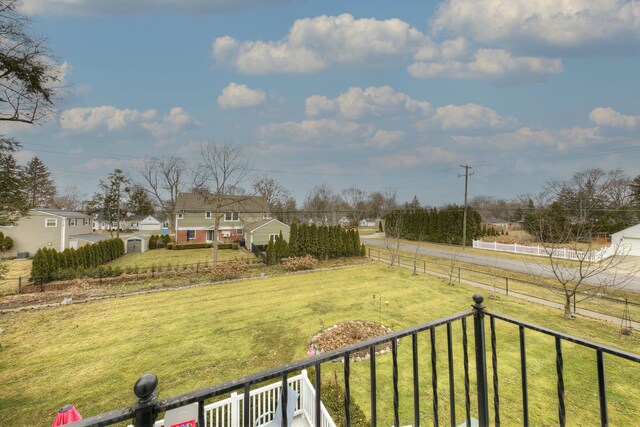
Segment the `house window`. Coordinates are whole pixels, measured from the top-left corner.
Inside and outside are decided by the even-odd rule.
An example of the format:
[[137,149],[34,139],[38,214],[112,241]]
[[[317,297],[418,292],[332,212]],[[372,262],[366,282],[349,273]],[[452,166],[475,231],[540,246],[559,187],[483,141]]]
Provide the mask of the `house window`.
[[57,227],[57,219],[55,218],[47,218],[45,221],[45,227]]
[[206,230],[206,241],[210,242],[214,240],[214,230]]
[[225,221],[239,221],[239,216],[237,212],[226,212],[225,215]]
[[181,213],[178,213],[177,216],[178,219],[183,219],[184,217],[185,216]]
[[187,241],[191,240],[195,240],[196,238],[196,230],[187,230]]
[[222,237],[223,237],[227,238],[231,236],[231,231],[222,231]]
[[277,234],[269,234],[269,240],[273,240],[275,243],[279,238],[279,233]]
[[212,213],[210,211],[206,211],[208,212],[205,212],[205,219],[211,219],[212,217]]
[[83,218],[83,226],[84,226],[88,225],[89,221],[87,218]]
[[77,219],[75,218],[71,218],[68,220],[69,226],[71,226],[75,227],[77,224]]
[[270,213],[264,212],[262,214],[262,219],[264,220],[271,219],[271,217]]
[[243,235],[243,229],[241,228],[236,230],[236,235]]

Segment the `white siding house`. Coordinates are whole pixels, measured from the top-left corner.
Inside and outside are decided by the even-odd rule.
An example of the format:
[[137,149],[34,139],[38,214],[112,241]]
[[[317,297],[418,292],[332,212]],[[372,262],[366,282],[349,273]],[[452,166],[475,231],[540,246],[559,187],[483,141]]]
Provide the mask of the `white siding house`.
[[620,251],[626,254],[628,250],[628,255],[636,256],[640,256],[640,224],[638,224],[610,235],[613,247],[620,247]]

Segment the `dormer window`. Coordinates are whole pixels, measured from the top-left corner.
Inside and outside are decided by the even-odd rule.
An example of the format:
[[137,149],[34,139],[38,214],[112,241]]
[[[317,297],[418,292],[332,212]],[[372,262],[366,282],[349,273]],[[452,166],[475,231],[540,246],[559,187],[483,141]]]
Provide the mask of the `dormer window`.
[[239,216],[237,212],[226,212],[224,217],[225,221],[239,221]]
[[208,212],[205,212],[205,219],[211,219],[212,217],[212,213],[210,211],[206,211]]

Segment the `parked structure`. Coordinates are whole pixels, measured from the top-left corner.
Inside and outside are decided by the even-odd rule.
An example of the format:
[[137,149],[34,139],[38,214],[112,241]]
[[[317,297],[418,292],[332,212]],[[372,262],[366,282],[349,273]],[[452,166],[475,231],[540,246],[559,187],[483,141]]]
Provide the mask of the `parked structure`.
[[628,255],[636,256],[640,256],[640,223],[620,231],[611,235],[611,242],[614,247],[619,247],[623,253],[628,253]]
[[247,225],[245,231],[245,237],[246,247],[250,249],[252,245],[267,245],[272,236],[275,239],[279,238],[280,233],[282,233],[283,239],[288,242],[290,237],[290,226],[287,225],[276,219],[272,219],[268,220],[264,220],[253,223]]
[[134,253],[139,253],[146,252],[149,247],[149,242],[151,235],[141,234],[135,234],[123,239],[125,246],[125,254]]
[[39,248],[51,248],[61,251],[68,248],[77,248],[103,240],[109,237],[93,234],[93,220],[91,216],[78,212],[50,209],[31,209],[28,216],[21,218],[15,226],[1,226],[0,230],[4,235],[12,238],[14,242],[13,248],[8,252],[8,256],[15,256],[19,253],[28,253],[32,256]]
[[364,218],[366,219],[361,219],[359,223],[359,226],[364,227],[373,227],[377,226],[381,219],[372,219]]
[[215,216],[218,209],[201,196],[193,193],[179,193],[176,203],[176,217],[175,221],[176,243],[200,243],[213,242],[214,238],[223,242],[234,242],[242,239],[245,234],[245,226],[259,221],[271,219],[268,204],[264,198],[255,196],[228,196],[223,203],[224,209],[219,220],[219,229],[215,237]]

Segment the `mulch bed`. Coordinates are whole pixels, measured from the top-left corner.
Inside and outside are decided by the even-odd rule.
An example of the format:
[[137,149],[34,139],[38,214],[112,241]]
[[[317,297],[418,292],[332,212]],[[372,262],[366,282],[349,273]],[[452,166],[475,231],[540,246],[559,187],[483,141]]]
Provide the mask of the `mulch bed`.
[[[373,322],[365,321],[347,321],[328,328],[322,331],[311,339],[309,343],[310,347],[317,353],[322,353],[391,333],[392,330],[382,325]],[[369,349],[352,353],[350,357],[352,361],[358,361],[369,358]],[[391,342],[376,345],[376,354],[382,354],[391,351]],[[342,359],[337,360],[342,362]]]

